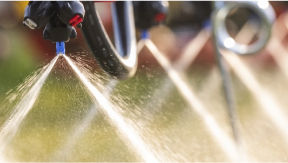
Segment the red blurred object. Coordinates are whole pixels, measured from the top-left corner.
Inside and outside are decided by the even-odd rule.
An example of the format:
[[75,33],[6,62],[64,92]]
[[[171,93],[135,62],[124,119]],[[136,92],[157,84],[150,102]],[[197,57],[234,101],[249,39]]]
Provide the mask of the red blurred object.
[[163,13],[159,13],[155,16],[154,20],[157,22],[161,22],[165,19],[166,15]]
[[73,26],[74,27],[80,23],[83,22],[83,18],[81,17],[79,16],[81,15],[75,15],[74,17],[70,19],[69,24]]

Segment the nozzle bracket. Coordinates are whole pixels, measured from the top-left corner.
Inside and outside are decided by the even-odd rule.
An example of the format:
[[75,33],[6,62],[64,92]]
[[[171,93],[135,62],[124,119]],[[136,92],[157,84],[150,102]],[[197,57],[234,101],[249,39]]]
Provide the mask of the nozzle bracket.
[[56,42],[56,53],[57,55],[61,54],[65,54],[65,43],[63,42]]

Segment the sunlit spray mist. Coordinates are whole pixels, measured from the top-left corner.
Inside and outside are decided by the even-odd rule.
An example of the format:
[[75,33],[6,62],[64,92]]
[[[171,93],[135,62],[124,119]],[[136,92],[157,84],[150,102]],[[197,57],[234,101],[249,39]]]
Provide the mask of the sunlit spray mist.
[[286,142],[288,143],[288,122],[286,117],[284,116],[283,109],[269,92],[257,81],[251,72],[245,64],[241,61],[239,57],[232,53],[228,53],[224,55],[223,55],[233,69],[234,71],[240,79],[246,86],[251,92],[257,101],[262,107],[263,110],[266,114],[271,120],[279,129],[279,130],[283,135]]
[[179,71],[185,71],[190,64],[192,63],[203,48],[205,44],[206,44],[210,37],[210,31],[206,30],[208,29],[202,29],[192,41],[190,41],[184,49],[182,54],[181,54],[179,59],[173,64],[173,67]]
[[84,76],[73,62],[71,59],[66,56],[64,56],[64,57],[75,72],[79,78],[83,83],[87,89],[91,94],[96,102],[101,106],[102,110],[109,119],[112,124],[117,127],[118,130],[121,136],[121,138],[125,139],[124,143],[126,143],[130,142],[136,153],[146,162],[159,162],[156,157],[152,151],[147,145],[137,131],[133,125],[124,119],[124,118],[118,111],[119,109],[110,102],[89,80]]
[[39,74],[39,78],[37,77],[35,83],[31,88],[23,97],[18,104],[14,108],[12,113],[6,122],[5,122],[0,131],[0,153],[3,153],[4,150],[13,138],[18,130],[20,125],[27,115],[32,108],[38,96],[43,85],[56,62],[58,58],[58,56],[57,55],[47,66],[43,67],[43,72]]
[[[59,148],[52,157],[52,160],[58,160],[62,158],[67,158],[66,156],[70,154],[71,152],[71,151],[77,142],[85,132],[90,126],[95,117],[98,115],[98,110],[97,106],[93,105],[89,108],[89,110],[82,120],[74,127],[69,135],[68,133],[69,137],[66,140],[64,145]],[[105,86],[107,89],[104,94],[108,99],[118,82],[117,80],[112,80]]]
[[[286,78],[288,78],[288,63],[287,65],[288,57],[288,52],[284,46],[283,46],[281,41],[283,40],[286,35],[287,31],[286,29],[284,30],[279,27],[278,27],[280,22],[278,22],[279,20],[274,24],[272,31],[271,37],[266,47],[266,49],[273,58],[279,67],[281,72],[283,73]],[[248,42],[248,43],[252,40],[254,36],[253,33],[255,33],[256,34],[258,29],[257,26],[254,21],[248,21],[237,35],[235,40],[240,40],[243,42]]]
[[4,157],[4,155],[3,157],[0,153],[0,162],[2,163],[6,163],[7,162]]
[[[203,29],[192,39],[185,47],[180,57],[173,65],[174,68],[181,73],[185,71],[192,63],[203,48],[205,44],[206,44],[210,37],[210,33],[207,29]],[[146,101],[147,105],[145,105],[143,110],[149,110],[150,114],[148,114],[154,117],[155,113],[159,112],[166,99],[167,99],[173,89],[173,84],[169,78],[165,78],[163,82],[161,84],[160,88],[156,89],[153,93],[151,97]],[[145,45],[145,41],[142,41],[138,42],[137,46],[138,54],[142,50]],[[150,109],[150,108],[154,108],[155,109]]]
[[[227,61],[240,79],[243,82],[253,95],[257,101],[262,107],[262,108],[266,114],[273,122],[279,129],[285,138],[285,139],[288,144],[288,131],[287,129],[288,125],[288,121],[283,112],[283,108],[279,104],[274,98],[269,91],[268,91],[260,84],[252,73],[248,66],[243,63],[239,57],[232,53],[226,52],[223,56]],[[283,72],[287,75],[288,69],[287,64],[282,61],[286,61],[285,57],[280,57],[276,54],[278,52],[284,55],[285,51],[281,45],[280,45],[278,40],[274,37],[272,37],[269,43],[267,48],[275,59],[277,63],[280,67]],[[252,40],[254,35],[250,33],[256,33],[257,28],[256,28],[254,23],[249,21],[243,27],[237,35],[236,39],[241,41],[248,42]]]
[[[168,76],[165,76],[164,80],[162,80],[158,87],[154,90],[152,94],[145,100],[141,110],[143,116],[145,116],[145,120],[142,124],[143,126],[147,126],[151,125],[155,122],[157,115],[161,114],[162,111],[166,112],[163,108],[164,104],[166,104],[169,97],[174,94],[173,92],[175,87],[173,81],[172,83]],[[207,29],[203,29],[190,41],[187,44],[184,48],[176,62],[174,62],[173,67],[185,76],[184,72],[195,59],[210,37],[210,33]],[[177,149],[179,144],[176,139],[172,140],[170,139],[172,138],[166,135],[161,136],[157,129],[153,131],[155,142],[153,148],[157,149],[158,153],[160,150],[162,154],[167,160],[174,160],[188,162],[187,157],[185,157],[183,153],[181,155],[181,150]],[[137,46],[138,54],[145,46],[145,42],[139,41]],[[174,144],[177,143],[178,145]]]
[[165,70],[170,78],[172,80],[179,91],[188,103],[194,110],[204,121],[208,129],[212,135],[212,136],[219,145],[230,159],[234,161],[244,160],[249,157],[248,156],[247,154],[244,154],[245,158],[241,157],[243,156],[238,153],[239,152],[236,145],[232,140],[220,127],[209,112],[206,109],[199,99],[195,96],[191,89],[187,84],[183,78],[171,65],[169,61],[167,59],[157,48],[151,40],[143,40],[153,55]]
[[156,114],[160,111],[162,107],[165,103],[166,99],[170,96],[173,89],[173,85],[169,79],[167,78],[165,78],[160,84],[161,86],[154,91],[151,97],[148,98],[145,102],[145,106],[143,106],[143,110],[146,114],[147,111],[148,116],[150,116],[151,123],[153,121],[155,114]]
[[[285,39],[287,35],[287,20],[288,16],[287,12],[285,13],[280,15],[276,21],[273,25],[271,37],[269,42],[267,46],[266,45],[266,49],[273,58],[277,64],[284,75],[285,75],[286,79],[288,79],[288,63],[287,65],[288,57],[288,52],[285,46],[282,41],[285,40]],[[286,24],[284,25],[283,26],[283,21]]]
[[[288,52],[284,46],[282,44],[280,39],[275,36],[272,35],[271,39],[268,45],[267,44],[267,49],[276,62],[280,69],[282,71],[286,78],[288,78],[288,63],[287,65],[288,57]],[[285,36],[286,35],[282,33],[282,35],[283,35]]]
[[68,161],[63,158],[68,158],[68,156],[71,152],[74,146],[76,145],[77,141],[87,129],[90,125],[93,120],[97,114],[98,112],[98,108],[94,105],[92,105],[89,109],[88,113],[87,114],[83,120],[77,125],[76,126],[71,133],[72,134],[68,134],[69,136],[66,140],[63,146],[62,146],[58,149],[56,151],[52,156],[51,159],[51,161]]

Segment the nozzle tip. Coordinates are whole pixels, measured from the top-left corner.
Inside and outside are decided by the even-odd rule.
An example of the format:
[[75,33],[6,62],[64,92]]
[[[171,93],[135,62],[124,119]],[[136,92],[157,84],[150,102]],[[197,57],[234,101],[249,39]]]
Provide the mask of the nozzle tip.
[[65,43],[63,42],[56,42],[56,54],[59,55],[64,55],[65,53]]

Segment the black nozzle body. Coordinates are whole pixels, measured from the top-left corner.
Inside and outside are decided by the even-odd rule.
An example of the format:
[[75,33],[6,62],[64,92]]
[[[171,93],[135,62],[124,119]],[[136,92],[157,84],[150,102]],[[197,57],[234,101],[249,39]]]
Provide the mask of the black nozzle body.
[[55,15],[55,9],[53,9],[53,5],[52,2],[45,2],[34,1],[30,1],[25,9],[24,15],[24,19],[23,23],[29,27],[29,28],[34,29],[40,28],[46,25],[51,17],[54,15]]
[[85,10],[83,4],[78,1],[51,1],[53,2],[47,1],[30,1],[28,5],[25,10],[23,23],[27,26],[32,29],[36,29],[41,28],[45,26],[43,33],[43,38],[50,41],[55,42],[66,42],[71,39],[76,38],[77,34],[74,26],[81,27],[81,23],[83,20],[85,14]]
[[167,15],[168,11],[168,2],[162,1],[135,1],[133,2],[134,12],[134,16],[136,27],[142,30],[146,30],[163,22],[165,19]]

